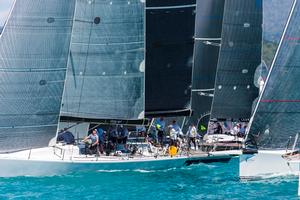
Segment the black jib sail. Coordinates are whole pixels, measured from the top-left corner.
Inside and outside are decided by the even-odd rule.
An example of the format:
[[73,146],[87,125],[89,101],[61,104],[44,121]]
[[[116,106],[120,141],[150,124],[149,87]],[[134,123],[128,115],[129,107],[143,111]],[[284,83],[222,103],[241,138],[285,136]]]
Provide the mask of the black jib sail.
[[145,112],[146,116],[167,116],[190,115],[191,111],[190,105],[191,95],[191,81],[193,57],[195,13],[196,5],[195,0],[146,0],[146,40],[145,85]]
[[209,122],[214,89],[216,69],[217,69],[218,58],[221,41],[221,36],[224,5],[224,0],[197,0],[196,17],[195,34],[194,57],[194,61],[192,81],[192,107],[193,113],[191,117],[186,121],[185,125],[190,125],[191,123],[198,124],[198,130],[204,134],[207,130],[208,122]]
[[15,151],[28,148],[47,146],[50,139],[56,134],[59,115],[67,65],[75,4],[74,0],[22,0],[16,1],[0,38],[0,94],[1,98],[0,105],[1,110],[0,115],[0,152],[4,152]]
[[236,119],[249,119],[251,114],[253,101],[258,95],[258,89],[254,84],[254,75],[256,68],[260,65],[261,61],[262,35],[262,0],[244,0],[240,1],[234,0],[226,0],[225,3],[221,47],[217,71],[211,118]]
[[268,75],[265,85],[254,111],[254,114],[250,121],[250,130],[247,136],[246,147],[258,146],[260,148],[285,149],[290,136],[294,136],[299,133],[300,115],[300,86],[299,82],[300,70],[300,19],[300,2],[295,0],[293,4],[282,36]]

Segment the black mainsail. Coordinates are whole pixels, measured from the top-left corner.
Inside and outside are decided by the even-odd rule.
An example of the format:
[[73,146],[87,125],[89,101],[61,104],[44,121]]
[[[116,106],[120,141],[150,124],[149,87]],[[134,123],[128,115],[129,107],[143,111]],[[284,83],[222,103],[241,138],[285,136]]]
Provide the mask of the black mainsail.
[[202,133],[206,132],[209,120],[214,90],[215,78],[221,41],[221,36],[224,5],[224,0],[198,0],[196,10],[195,36],[194,53],[194,62],[192,80],[192,105],[193,115],[185,122],[189,126],[191,123],[198,124],[198,128]]
[[298,0],[294,0],[286,25],[277,50],[262,93],[255,108],[253,116],[250,121],[250,129],[247,135],[246,147],[252,147],[257,145],[261,148],[281,149],[286,148],[287,142],[290,136],[294,136],[299,133],[300,115],[300,95],[299,91],[300,61],[300,19],[300,3]]
[[262,34],[262,0],[244,0],[240,1],[234,0],[226,0],[225,3],[222,33],[222,41],[216,77],[215,88],[211,117],[213,118],[234,119],[249,119],[251,114],[253,101],[258,95],[258,89],[254,84],[254,72],[261,62]]
[[67,65],[75,4],[75,0],[20,0],[15,2],[13,8],[0,38],[0,94],[1,98],[0,103],[1,110],[0,117],[0,152],[6,152],[19,150],[29,148],[47,146],[50,139],[56,134],[59,115]]
[[191,111],[190,103],[191,97],[191,82],[193,54],[193,49],[194,43],[193,38],[194,34],[195,12],[196,5],[195,0],[146,0],[146,22],[145,26],[146,42],[145,79],[145,114],[148,116],[167,116],[190,115]]
[[144,117],[144,10],[144,5],[143,1],[137,0],[126,1],[122,0],[109,1],[95,0],[77,0],[76,4],[75,21],[72,36],[71,50],[66,83],[61,114],[61,120],[74,120],[93,121],[97,119],[136,119]]

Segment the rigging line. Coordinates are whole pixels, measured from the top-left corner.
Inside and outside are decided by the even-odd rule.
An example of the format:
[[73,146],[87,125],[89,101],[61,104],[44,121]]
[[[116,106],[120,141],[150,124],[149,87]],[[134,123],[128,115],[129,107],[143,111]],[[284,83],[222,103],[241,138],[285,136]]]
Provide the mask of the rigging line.
[[[81,124],[83,122],[77,122],[65,128],[64,128],[60,130],[64,130],[60,133],[63,133],[72,128],[76,126]],[[59,132],[59,131],[58,130],[58,132]]]
[[268,115],[277,114],[282,114],[295,115],[299,115],[300,113],[299,111],[289,111],[283,110],[285,111],[267,111],[269,112],[265,111],[256,111],[263,114],[270,114]]
[[198,92],[199,95],[202,96],[214,97],[214,94],[201,92]]
[[196,4],[192,4],[188,5],[184,5],[172,6],[166,6],[152,7],[147,7],[144,9],[149,10],[155,10],[168,9],[172,9],[185,8],[196,7]]
[[186,120],[186,115],[183,119],[181,127],[181,129],[182,131],[185,124]]
[[280,102],[289,103],[299,103],[300,101],[300,100],[287,100],[273,99],[263,99],[265,100],[261,100],[260,102],[267,103],[282,103]]
[[78,19],[73,20],[77,22],[89,23],[93,24],[93,22],[91,21]]
[[26,113],[22,113],[24,114],[19,113],[13,114],[0,114],[0,117],[4,117],[17,116],[33,116],[31,115],[39,116],[52,115],[56,115],[56,112],[49,112],[47,113],[34,114],[28,113],[30,114]]
[[28,68],[30,69],[22,68],[0,68],[0,72],[43,72],[58,71],[64,71],[68,69],[66,68],[53,68],[55,69],[51,68]]
[[210,91],[214,91],[215,89],[216,88],[213,88],[209,89],[192,89],[192,92],[201,92]]
[[13,3],[13,4],[9,12],[9,14],[3,26],[3,28],[0,35],[0,40],[2,38],[3,34],[7,27],[8,23],[11,19],[11,16],[13,11],[16,4],[16,1],[18,0],[14,0]]
[[[77,113],[79,113],[81,105],[81,101],[83,93],[83,89],[85,81],[85,75],[87,68],[88,56],[90,48],[90,45],[87,45],[87,54],[85,58],[85,62],[84,66],[83,77],[81,87],[79,101],[78,110],[77,108]],[[88,44],[90,44],[91,40],[91,39],[93,24],[92,22],[90,25],[90,30],[88,40]],[[93,11],[92,15],[94,15],[94,9],[92,9]]]
[[216,43],[208,41],[203,41],[204,44],[214,46],[220,47],[221,45],[221,43]]
[[[67,80],[68,70],[67,70],[66,71],[64,75],[64,83],[63,90],[61,94],[60,107],[57,123],[56,138],[57,136],[59,127],[58,125],[60,122],[61,115],[62,109],[64,105],[64,96],[66,101],[67,102],[68,102],[68,95],[66,87],[67,87]],[[77,1],[75,0],[74,4],[74,8],[72,18],[72,24],[71,29],[69,35],[70,33],[70,39],[69,39],[67,59],[66,65],[67,69],[69,65],[70,59],[69,55],[71,55],[71,47],[73,36],[72,34],[74,29],[75,19],[76,14],[77,10]],[[67,103],[66,108],[68,111],[69,107],[69,104]]]
[[55,127],[58,125],[56,124],[49,124],[45,125],[34,125],[28,126],[30,125],[26,126],[12,126],[0,127],[0,129],[16,128],[33,128],[48,127]]
[[98,123],[100,124],[97,124],[91,128],[87,130],[89,131],[88,132],[97,128],[101,125],[102,125],[102,123]]
[[76,77],[74,63],[73,54],[72,56],[72,52],[70,49],[70,56],[69,60],[70,58],[70,63],[72,71],[74,83],[74,87],[77,88]]
[[293,146],[292,147],[292,151],[294,152],[296,148],[296,146],[298,142],[299,133],[297,133],[295,137]]
[[220,41],[223,39],[221,38],[193,38],[197,41],[208,41],[206,40],[213,41]]
[[264,85],[261,93],[259,97],[258,102],[255,107],[252,117],[250,119],[248,126],[249,128],[247,129],[245,141],[247,140],[249,134],[254,118],[254,117],[257,112],[259,105],[259,103],[262,99],[263,95],[265,92],[266,86],[268,85],[270,76],[272,72],[275,65],[276,60],[277,62],[277,57],[281,48],[283,42],[288,28],[290,23],[290,21],[293,15],[295,7],[296,7],[297,1],[298,0],[295,0],[290,12],[288,19],[286,24],[282,35],[276,52],[271,65],[266,81]]
[[115,43],[101,43],[103,44],[99,43],[95,43],[91,44],[87,43],[77,42],[71,43],[74,45],[90,46],[105,46],[114,45],[118,45],[133,44],[144,44],[144,41],[137,41],[135,42],[131,42]]

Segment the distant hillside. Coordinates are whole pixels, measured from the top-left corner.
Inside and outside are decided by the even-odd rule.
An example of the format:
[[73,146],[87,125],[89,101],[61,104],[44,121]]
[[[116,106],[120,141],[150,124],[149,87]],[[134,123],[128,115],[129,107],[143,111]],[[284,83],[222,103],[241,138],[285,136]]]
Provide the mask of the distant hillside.
[[293,1],[291,0],[264,0],[263,3],[263,53],[263,59],[268,67],[269,68],[270,67],[275,54],[282,34],[287,21],[288,16],[290,12]]
[[263,3],[263,19],[263,23],[264,35],[263,33],[264,40],[266,40],[278,43],[279,41],[282,33],[292,6],[293,1],[291,0],[264,0]]
[[271,64],[277,49],[278,45],[278,43],[268,41],[264,40],[263,43],[263,59],[268,68],[270,68]]

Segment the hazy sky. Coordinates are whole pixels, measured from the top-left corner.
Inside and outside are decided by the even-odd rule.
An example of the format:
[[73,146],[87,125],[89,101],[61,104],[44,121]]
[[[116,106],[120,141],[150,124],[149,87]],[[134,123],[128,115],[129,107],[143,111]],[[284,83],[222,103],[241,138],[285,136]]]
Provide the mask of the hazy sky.
[[1,26],[5,23],[5,19],[6,20],[10,10],[13,3],[13,0],[0,0],[0,26]]

